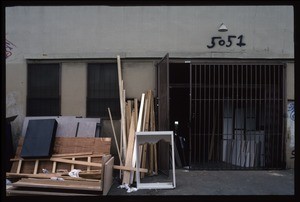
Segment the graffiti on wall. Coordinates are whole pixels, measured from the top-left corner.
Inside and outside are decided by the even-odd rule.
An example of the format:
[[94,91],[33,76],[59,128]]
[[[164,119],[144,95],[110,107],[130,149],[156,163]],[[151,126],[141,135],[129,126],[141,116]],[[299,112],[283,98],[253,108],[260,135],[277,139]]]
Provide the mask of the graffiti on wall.
[[15,47],[17,46],[13,44],[13,43],[6,39],[5,47],[6,49],[6,59],[12,56],[13,52],[13,49],[17,48]]
[[295,137],[295,114],[294,101],[290,101],[288,102],[287,111],[287,122],[288,138],[290,139],[290,143],[289,144],[291,148],[294,148],[295,141],[294,143]]

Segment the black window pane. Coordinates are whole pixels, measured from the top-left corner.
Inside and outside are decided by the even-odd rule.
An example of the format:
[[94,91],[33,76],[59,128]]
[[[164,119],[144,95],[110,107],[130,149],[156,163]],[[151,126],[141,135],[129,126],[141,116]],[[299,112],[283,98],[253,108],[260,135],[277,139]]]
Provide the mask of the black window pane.
[[111,111],[112,115],[114,119],[119,119],[120,117],[119,89],[118,84],[118,80],[117,63],[92,63],[88,65],[88,77],[87,81],[88,85],[87,100],[87,117],[99,117],[108,118],[108,113],[107,108],[109,107]]
[[28,81],[27,92],[27,116],[55,116],[60,115],[60,105],[59,82],[59,64],[28,64],[28,75],[27,83]]

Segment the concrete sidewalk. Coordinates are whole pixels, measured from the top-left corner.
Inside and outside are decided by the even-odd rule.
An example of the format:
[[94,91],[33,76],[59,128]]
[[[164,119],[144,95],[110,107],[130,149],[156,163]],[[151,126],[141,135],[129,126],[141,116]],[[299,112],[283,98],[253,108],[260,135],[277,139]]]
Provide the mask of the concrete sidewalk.
[[[280,170],[262,171],[260,170],[252,171],[198,171],[192,170],[176,169],[176,188],[172,190],[138,190],[135,192],[127,193],[125,189],[117,188],[120,184],[116,179],[108,194],[109,195],[294,195],[294,170]],[[146,177],[147,182],[154,182],[161,181],[159,176],[157,177]]]

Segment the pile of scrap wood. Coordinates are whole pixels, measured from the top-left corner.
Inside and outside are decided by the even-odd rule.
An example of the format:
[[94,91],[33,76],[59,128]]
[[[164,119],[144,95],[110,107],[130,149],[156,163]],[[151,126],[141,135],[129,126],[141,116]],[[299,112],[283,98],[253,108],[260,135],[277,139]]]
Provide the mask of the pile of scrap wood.
[[[11,161],[13,162],[10,173],[6,173],[6,177],[13,182],[10,187],[6,189],[7,195],[59,195],[63,196],[68,195],[106,195],[112,184],[112,179],[114,159],[110,154],[111,138],[89,137],[68,137],[69,135],[57,137],[54,136],[51,151],[48,156],[39,157],[34,155],[39,153],[38,149],[33,155],[29,157],[23,154],[28,154],[31,148],[39,148],[37,144],[45,144],[39,138],[29,139],[30,132],[34,131],[32,128],[31,119],[29,122],[25,137],[20,137],[15,157]],[[45,121],[56,119],[44,119]],[[36,123],[35,127],[40,127]],[[94,127],[96,124],[90,124]],[[44,130],[45,134],[48,131]]]
[[[119,148],[116,135],[115,133],[110,110],[108,107],[108,112],[110,117],[115,140],[116,142],[120,164],[124,169],[120,169],[121,171],[122,184],[132,184],[135,176],[136,164],[135,137],[135,132],[146,131],[155,131],[155,123],[154,94],[152,90],[149,90],[145,93],[143,93],[139,103],[137,98],[131,99],[126,100],[124,86],[121,74],[121,63],[119,55],[117,58],[118,65],[119,85],[120,106],[121,110],[121,126],[120,146]],[[141,163],[141,169],[140,169],[142,179],[145,175],[154,175],[158,173],[157,166],[157,144],[152,144],[146,143],[139,146],[140,154],[139,159]]]

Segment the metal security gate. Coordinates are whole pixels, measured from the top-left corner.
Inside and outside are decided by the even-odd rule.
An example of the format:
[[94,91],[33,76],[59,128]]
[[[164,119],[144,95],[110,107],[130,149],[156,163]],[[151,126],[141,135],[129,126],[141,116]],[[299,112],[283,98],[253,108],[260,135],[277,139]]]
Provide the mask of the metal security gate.
[[285,106],[285,65],[265,63],[261,64],[243,63],[207,63],[203,64],[191,64],[190,69],[190,121],[191,125],[189,142],[190,150],[189,160],[191,169],[279,169],[284,168],[285,164],[284,152],[285,148],[284,142],[285,134],[284,112]]

